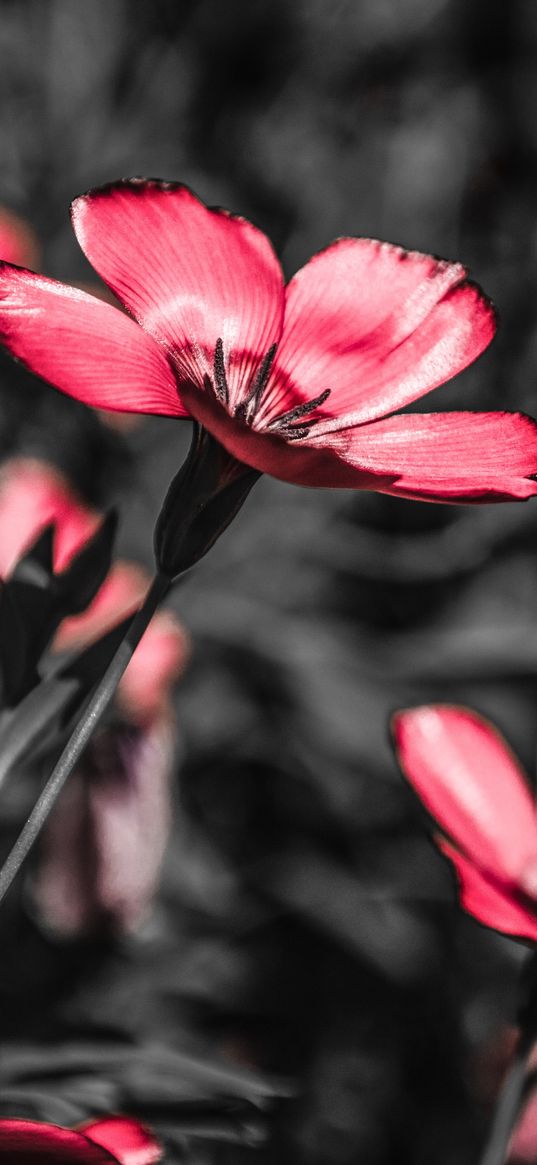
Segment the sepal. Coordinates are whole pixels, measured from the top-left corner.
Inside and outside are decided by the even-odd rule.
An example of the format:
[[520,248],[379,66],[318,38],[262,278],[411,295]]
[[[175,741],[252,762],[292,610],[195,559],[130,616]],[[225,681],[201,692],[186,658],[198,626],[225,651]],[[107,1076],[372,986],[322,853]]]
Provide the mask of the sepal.
[[160,572],[171,578],[177,577],[200,560],[214,544],[236,515],[260,474],[234,457],[203,427],[196,423],[188,456],[170,486],[157,522],[154,541],[156,561]]

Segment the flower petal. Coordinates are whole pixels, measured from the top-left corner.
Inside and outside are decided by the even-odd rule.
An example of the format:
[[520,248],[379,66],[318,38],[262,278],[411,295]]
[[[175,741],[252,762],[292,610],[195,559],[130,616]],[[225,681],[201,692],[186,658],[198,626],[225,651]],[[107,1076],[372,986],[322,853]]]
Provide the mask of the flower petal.
[[150,1131],[137,1121],[124,1117],[110,1117],[82,1126],[80,1130],[88,1140],[105,1149],[121,1165],[152,1165],[162,1159],[162,1150]]
[[24,363],[29,369],[69,395],[89,405],[114,410],[180,415],[187,415],[179,400],[174,376],[165,356],[152,339],[120,310],[80,290],[4,263],[0,263],[0,338],[10,353]]
[[394,736],[397,753],[403,772],[429,812],[447,835],[464,854],[494,880],[515,883],[537,854],[537,821],[535,807],[522,771],[503,738],[487,721],[468,709],[445,705],[431,705],[400,712],[394,717]]
[[292,278],[286,290],[285,325],[270,392],[266,394],[262,409],[267,419],[330,388],[330,396],[319,413],[346,425],[368,422],[400,408],[453,377],[475,359],[491,341],[496,328],[493,308],[477,286],[467,281],[463,266],[373,240],[342,238],[314,257]]
[[66,568],[74,556],[96,531],[102,519],[97,512],[85,506],[60,472],[52,466],[33,458],[18,457],[11,459],[0,468],[0,576],[4,578],[11,573],[17,561],[49,524],[55,523],[54,548],[54,569],[59,572]]
[[213,377],[216,340],[222,340],[232,407],[247,391],[251,371],[280,337],[283,311],[283,280],[279,264],[267,237],[246,220],[220,210],[209,209],[184,186],[152,180],[130,179],[94,190],[74,201],[72,211],[74,228],[81,247],[96,270],[147,331],[164,344],[172,356],[180,375],[202,387],[204,374]]
[[139,607],[148,589],[150,580],[143,569],[133,563],[116,561],[92,602],[81,614],[64,619],[55,637],[54,644],[55,651],[69,651],[85,647],[105,634]]
[[0,206],[0,258],[8,262],[31,268],[38,267],[41,259],[41,247],[37,236],[30,223],[4,206]]
[[186,665],[191,650],[186,632],[170,611],[159,611],[153,618],[122,678],[118,692],[118,704],[125,715],[138,723],[150,723],[166,705],[173,687]]
[[89,1140],[80,1132],[41,1122],[22,1119],[0,1119],[0,1153],[10,1162],[19,1162],[24,1165],[37,1160],[42,1156],[45,1161],[63,1162],[67,1165],[106,1165],[119,1160],[105,1148]]
[[492,881],[470,861],[463,856],[458,850],[443,839],[436,837],[435,842],[444,854],[454,865],[459,883],[460,901],[464,910],[484,925],[503,933],[537,942],[537,918],[530,908],[516,898],[508,886]]
[[353,486],[352,470],[391,475],[393,483],[384,492],[426,500],[453,502],[524,498],[537,494],[537,482],[529,478],[537,472],[537,422],[523,414],[502,412],[490,413],[450,412],[444,413],[398,415],[345,431],[325,433],[320,425],[311,431],[307,444],[320,448],[330,447],[341,459],[341,466],[334,462],[333,485]]

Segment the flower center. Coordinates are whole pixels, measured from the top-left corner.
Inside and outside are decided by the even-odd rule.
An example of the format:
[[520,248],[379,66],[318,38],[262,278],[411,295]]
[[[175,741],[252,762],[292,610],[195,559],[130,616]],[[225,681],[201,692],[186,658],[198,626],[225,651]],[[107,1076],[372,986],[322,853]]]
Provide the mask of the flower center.
[[[308,435],[311,427],[316,423],[317,418],[304,419],[328,399],[331,390],[327,389],[318,395],[280,414],[263,426],[267,430],[289,441],[302,439]],[[273,343],[263,358],[254,376],[248,395],[236,406],[232,416],[251,427],[258,412],[268,383],[277,347],[277,343]],[[223,342],[220,337],[215,345],[213,383],[206,376],[206,387],[211,387],[220,402],[227,407],[230,395],[226,377]]]

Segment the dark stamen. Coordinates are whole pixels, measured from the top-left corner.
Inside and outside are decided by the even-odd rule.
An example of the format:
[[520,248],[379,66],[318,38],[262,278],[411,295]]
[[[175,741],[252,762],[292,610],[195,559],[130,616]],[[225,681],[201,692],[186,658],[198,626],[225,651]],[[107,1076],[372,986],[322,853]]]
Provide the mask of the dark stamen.
[[[331,390],[327,388],[317,397],[305,402],[282,414],[271,422],[267,427],[269,429],[274,429],[279,431],[288,429],[294,421],[298,420],[305,416],[324,403],[329,397]],[[315,422],[312,420],[308,422],[308,427]],[[300,432],[302,436],[302,430],[296,429],[295,432]]]
[[304,426],[283,426],[277,430],[278,435],[289,441],[299,440],[308,436],[311,425]]
[[215,380],[214,385],[215,391],[218,398],[222,403],[227,404],[229,400],[229,394],[226,376],[224,359],[223,342],[220,337],[216,342],[214,358],[214,376]]
[[254,379],[251,390],[248,396],[236,409],[235,416],[249,423],[257,410],[268,382],[272,365],[277,348],[277,343],[274,343],[269,349],[262,361]]

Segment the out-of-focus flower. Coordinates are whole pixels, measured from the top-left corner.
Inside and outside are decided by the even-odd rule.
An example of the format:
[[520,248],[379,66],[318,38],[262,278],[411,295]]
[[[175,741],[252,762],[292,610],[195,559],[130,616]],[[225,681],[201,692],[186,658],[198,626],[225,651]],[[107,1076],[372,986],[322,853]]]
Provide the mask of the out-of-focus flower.
[[57,471],[41,462],[24,458],[8,461],[0,471],[0,696],[2,707],[14,707],[39,683],[39,664],[64,617],[82,612],[94,598],[109,572],[116,524],[115,514],[111,512],[104,518],[84,505]]
[[[171,699],[173,685],[182,671],[188,654],[187,637],[172,613],[159,611],[153,618],[119,685],[113,722],[97,731],[58,801],[43,833],[39,864],[32,883],[32,895],[41,923],[58,936],[69,937],[103,928],[114,932],[133,931],[143,922],[156,889],[171,822],[171,783],[176,753],[175,719]],[[85,647],[137,608],[148,584],[141,570],[120,561],[85,614],[65,621],[61,628],[55,645],[64,649]]]
[[47,526],[54,523],[55,527],[53,557],[54,571],[62,571],[68,566],[74,556],[95,532],[102,520],[102,516],[84,504],[60,472],[50,465],[37,459],[21,457],[8,460],[0,470],[0,576],[4,578],[8,576],[24,553]]
[[0,206],[0,259],[24,267],[39,268],[41,255],[41,248],[36,233],[26,220],[4,206]]
[[162,1150],[153,1133],[147,1128],[131,1118],[112,1116],[89,1122],[74,1129],[63,1128],[57,1125],[17,1118],[0,1120],[0,1158],[25,1165],[42,1160],[46,1162],[62,1162],[66,1165],[109,1165],[114,1162],[118,1165],[152,1165],[162,1159]]
[[496,330],[492,307],[459,265],[369,239],[342,238],[317,255],[284,286],[281,270],[268,239],[245,219],[207,208],[184,186],[134,178],[97,189],[74,201],[73,222],[80,244],[97,271],[135,319],[73,288],[3,264],[0,275],[0,331],[7,350],[58,388],[95,407],[195,418],[242,464],[296,484],[369,489],[432,501],[469,502],[527,498],[537,492],[537,426],[521,414],[487,413],[393,414],[461,371],[486,348]]
[[[157,882],[170,824],[170,783],[176,752],[175,720],[171,698],[173,686],[184,667],[188,651],[186,634],[170,611],[156,613],[120,682],[115,703],[115,720],[95,735],[49,820],[43,838],[39,864],[33,884],[33,896],[41,918],[52,931],[73,935],[105,922],[120,929],[133,929],[145,915]],[[58,471],[38,461],[19,459],[6,463],[0,475],[0,573],[8,574],[44,526],[55,523],[54,562],[56,569],[64,569],[101,522],[100,515],[84,506]],[[90,604],[83,613],[62,620],[52,647],[57,651],[79,650],[96,641],[138,608],[148,588],[149,578],[138,565],[120,561],[115,564]]]
[[436,844],[454,865],[459,880],[461,905],[482,924],[515,937],[537,942],[537,817],[535,804],[522,771],[506,743],[491,724],[470,710],[461,707],[434,705],[398,712],[394,718],[395,745],[403,772],[445,836],[435,836]]
[[[123,713],[139,725],[167,710],[171,687],[183,670],[189,651],[187,635],[173,614],[166,611],[159,611],[153,618],[120,683],[117,699]],[[149,580],[144,570],[137,565],[120,560],[115,565],[90,606],[80,615],[68,618],[62,623],[54,644],[56,650],[71,650],[86,647],[115,626],[138,608],[149,586]]]

